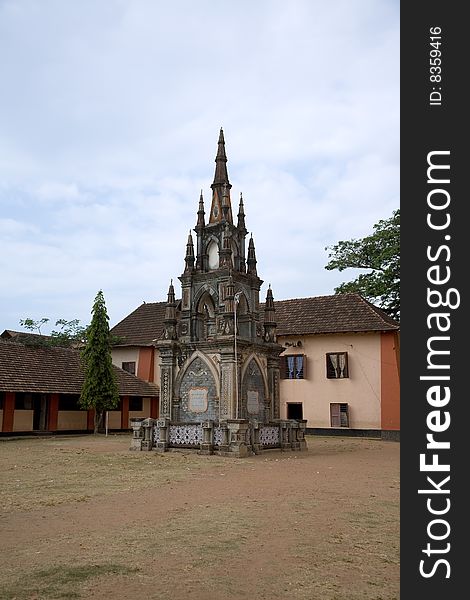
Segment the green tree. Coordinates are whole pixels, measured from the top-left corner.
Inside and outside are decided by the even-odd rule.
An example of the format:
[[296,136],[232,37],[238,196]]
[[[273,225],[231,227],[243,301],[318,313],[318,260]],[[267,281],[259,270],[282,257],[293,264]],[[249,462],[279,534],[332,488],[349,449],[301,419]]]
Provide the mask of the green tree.
[[352,281],[343,283],[335,289],[335,293],[342,293],[355,292],[361,294],[364,298],[377,305],[392,317],[398,320],[400,316],[400,210],[396,209],[389,219],[381,220],[373,226],[373,234],[357,240],[341,241],[334,245],[324,249],[330,251],[328,264],[324,267],[328,270],[338,269],[342,271],[348,268],[364,269],[370,272],[362,274]]
[[95,298],[92,310],[92,319],[87,331],[86,344],[81,354],[85,376],[79,403],[83,409],[95,409],[94,433],[98,433],[103,426],[104,413],[117,407],[119,403],[119,394],[117,384],[115,380],[111,357],[111,341],[109,329],[109,318],[107,314],[103,292],[100,290]]
[[43,318],[36,320],[29,318],[19,320],[20,325],[31,332],[35,332],[35,336],[22,336],[21,341],[28,345],[41,346],[45,347],[49,346],[76,347],[83,345],[86,338],[86,327],[81,326],[78,319],[68,321],[64,319],[60,319],[56,321],[55,326],[60,328],[58,330],[54,330],[48,335],[44,335],[41,330],[42,326],[49,322],[50,318]]

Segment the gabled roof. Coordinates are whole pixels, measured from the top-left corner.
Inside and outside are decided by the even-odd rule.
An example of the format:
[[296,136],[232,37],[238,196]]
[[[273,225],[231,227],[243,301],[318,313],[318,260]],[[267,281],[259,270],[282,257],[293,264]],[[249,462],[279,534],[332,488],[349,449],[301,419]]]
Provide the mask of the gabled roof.
[[[384,312],[355,293],[342,294],[274,301],[275,310],[274,318],[277,323],[276,335],[281,336],[309,334],[316,334],[390,331],[399,329],[399,324]],[[143,304],[110,330],[112,334],[122,338],[118,345],[131,346],[151,346],[154,340],[161,338],[163,330],[166,302]],[[263,319],[264,304],[260,304],[261,322]]]
[[144,303],[111,329],[112,335],[116,336],[120,339],[116,345],[135,346],[150,346],[154,340],[158,339],[162,336],[164,325],[166,302],[159,302],[155,303]]
[[[0,341],[0,391],[7,392],[50,393],[77,394],[81,392],[84,376],[80,363],[80,354],[78,350],[59,347],[39,347],[24,345],[16,342]],[[154,384],[145,382],[113,365],[120,395],[139,396],[158,396],[158,387]]]
[[399,330],[399,324],[383,311],[364,299],[360,295],[353,293],[275,301],[275,319],[277,323],[276,332],[278,336],[309,334],[341,333],[383,331]]
[[30,342],[34,343],[36,341],[47,340],[51,339],[50,336],[29,332],[9,330],[4,330],[0,337],[4,340],[17,342],[22,343],[26,343]]

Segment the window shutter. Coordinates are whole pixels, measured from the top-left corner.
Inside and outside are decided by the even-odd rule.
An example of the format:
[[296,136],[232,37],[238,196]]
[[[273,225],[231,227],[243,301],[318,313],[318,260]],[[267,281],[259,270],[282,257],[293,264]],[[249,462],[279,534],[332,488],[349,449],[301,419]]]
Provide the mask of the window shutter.
[[333,363],[331,359],[330,354],[326,354],[326,374],[327,378],[336,378],[336,371],[334,367]]
[[341,427],[340,405],[339,403],[332,403],[331,402],[330,407],[331,427]]
[[287,374],[287,357],[285,356],[281,356],[280,359],[280,378],[283,379],[287,379],[288,375]]

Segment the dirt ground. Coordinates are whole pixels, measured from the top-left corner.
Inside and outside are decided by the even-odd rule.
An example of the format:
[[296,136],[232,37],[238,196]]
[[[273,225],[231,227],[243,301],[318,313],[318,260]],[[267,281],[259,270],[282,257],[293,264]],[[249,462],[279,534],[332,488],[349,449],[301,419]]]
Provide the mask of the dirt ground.
[[70,598],[82,599],[235,600],[395,600],[399,598],[399,443],[375,440],[308,436],[309,451],[303,453],[271,451],[245,459],[200,456],[185,450],[163,454],[129,451],[130,435],[84,436],[10,440],[0,439],[0,598],[12,600]]

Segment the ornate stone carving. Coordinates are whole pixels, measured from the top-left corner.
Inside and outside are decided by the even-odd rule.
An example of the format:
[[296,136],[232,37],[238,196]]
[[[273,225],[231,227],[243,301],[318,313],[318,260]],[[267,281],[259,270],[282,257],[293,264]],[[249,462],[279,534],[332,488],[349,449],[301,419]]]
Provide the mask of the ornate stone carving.
[[202,427],[198,424],[188,424],[186,425],[170,425],[169,430],[169,439],[170,445],[180,446],[182,445],[199,446],[202,442]]

